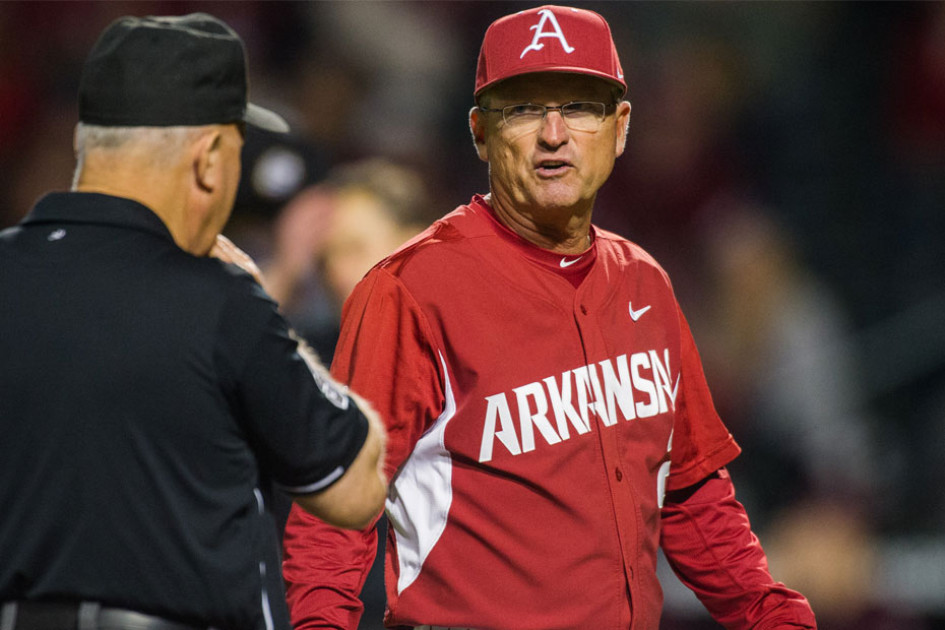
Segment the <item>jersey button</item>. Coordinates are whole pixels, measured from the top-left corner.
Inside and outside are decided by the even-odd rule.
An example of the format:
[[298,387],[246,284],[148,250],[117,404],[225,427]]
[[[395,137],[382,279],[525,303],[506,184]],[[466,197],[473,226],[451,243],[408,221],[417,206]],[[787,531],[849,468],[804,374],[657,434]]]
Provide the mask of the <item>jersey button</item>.
[[588,310],[586,306],[582,304],[580,307],[581,313],[587,316]]
[[616,468],[615,471],[615,475],[616,479],[618,482],[622,481],[623,477],[622,471],[618,468]]

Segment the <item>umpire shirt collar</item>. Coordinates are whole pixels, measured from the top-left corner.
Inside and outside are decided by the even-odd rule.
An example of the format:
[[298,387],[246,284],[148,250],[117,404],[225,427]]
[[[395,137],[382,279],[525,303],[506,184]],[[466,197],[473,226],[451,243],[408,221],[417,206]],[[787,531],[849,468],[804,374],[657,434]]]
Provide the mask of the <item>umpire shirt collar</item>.
[[127,228],[148,232],[167,239],[173,242],[173,237],[163,221],[148,207],[131,199],[97,193],[77,192],[58,192],[47,194],[39,200],[32,210],[22,221],[23,225],[50,223],[65,223],[96,224]]

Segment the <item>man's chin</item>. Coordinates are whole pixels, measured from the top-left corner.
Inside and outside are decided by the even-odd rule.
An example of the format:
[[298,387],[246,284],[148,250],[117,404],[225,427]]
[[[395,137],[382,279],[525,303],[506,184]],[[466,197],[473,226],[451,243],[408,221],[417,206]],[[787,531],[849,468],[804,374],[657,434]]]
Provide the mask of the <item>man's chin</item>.
[[562,187],[547,187],[533,198],[536,206],[549,211],[569,210],[581,206],[581,199],[570,187],[566,188]]

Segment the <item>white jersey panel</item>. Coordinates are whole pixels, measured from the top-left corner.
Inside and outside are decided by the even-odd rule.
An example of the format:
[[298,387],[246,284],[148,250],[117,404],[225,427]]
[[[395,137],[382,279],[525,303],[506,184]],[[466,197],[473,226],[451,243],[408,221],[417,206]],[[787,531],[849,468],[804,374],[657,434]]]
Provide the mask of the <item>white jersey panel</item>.
[[387,516],[394,533],[399,561],[398,594],[403,592],[419,575],[424,562],[444,531],[452,501],[452,460],[444,444],[446,426],[457,410],[445,359],[439,354],[444,376],[444,409],[433,425],[418,441],[411,454],[393,480],[386,503]]

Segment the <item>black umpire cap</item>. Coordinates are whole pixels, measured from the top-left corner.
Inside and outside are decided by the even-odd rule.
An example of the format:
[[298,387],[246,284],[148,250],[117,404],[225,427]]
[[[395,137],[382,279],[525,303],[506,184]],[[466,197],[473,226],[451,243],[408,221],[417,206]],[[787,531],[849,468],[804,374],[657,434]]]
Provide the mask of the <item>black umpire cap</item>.
[[244,45],[238,34],[224,22],[206,12],[181,16],[121,17],[107,27],[94,46],[84,65],[79,88],[79,120],[85,123],[104,126],[194,126],[243,122],[274,132],[288,132],[288,124],[277,114],[247,101],[248,83]]

